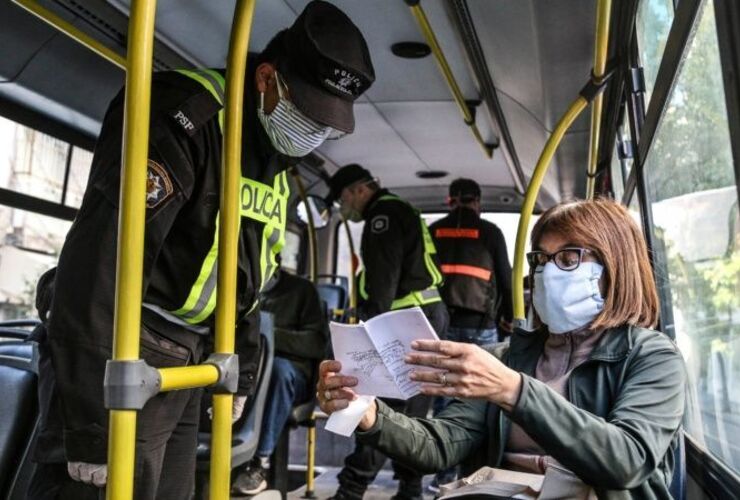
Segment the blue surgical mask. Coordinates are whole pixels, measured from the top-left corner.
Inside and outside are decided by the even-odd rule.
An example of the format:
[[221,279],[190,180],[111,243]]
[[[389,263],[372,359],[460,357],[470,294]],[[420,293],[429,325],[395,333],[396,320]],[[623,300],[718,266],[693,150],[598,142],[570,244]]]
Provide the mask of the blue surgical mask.
[[559,334],[569,332],[585,326],[593,321],[603,308],[604,302],[599,285],[599,281],[603,272],[603,266],[595,262],[582,262],[579,267],[571,271],[564,271],[560,269],[553,263],[549,262],[543,268],[539,268],[534,275],[533,305],[543,323],[547,325],[550,333]]
[[283,154],[293,157],[302,157],[307,155],[322,144],[333,131],[332,127],[324,126],[307,117],[290,101],[284,97],[283,82],[276,71],[277,87],[279,99],[273,111],[268,114],[264,112],[264,93],[260,93],[260,105],[257,111],[258,117],[264,129],[276,150]]

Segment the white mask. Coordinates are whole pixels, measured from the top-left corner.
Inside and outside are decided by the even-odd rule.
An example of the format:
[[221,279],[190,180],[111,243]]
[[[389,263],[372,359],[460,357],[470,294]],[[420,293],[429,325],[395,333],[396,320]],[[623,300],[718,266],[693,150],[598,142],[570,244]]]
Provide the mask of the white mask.
[[281,79],[276,71],[277,87],[279,98],[276,107],[267,115],[264,110],[264,93],[260,92],[260,105],[257,111],[258,117],[264,129],[276,150],[283,154],[293,157],[302,157],[307,155],[322,144],[332,132],[332,128],[318,123],[304,115],[293,103],[285,98],[283,94]]
[[534,275],[534,282],[533,303],[536,311],[543,323],[547,325],[550,333],[559,334],[569,332],[587,325],[593,321],[603,308],[604,302],[599,286],[599,281],[603,271],[603,266],[595,262],[582,262],[579,267],[571,271],[560,270],[553,262],[549,262],[542,268],[538,268]]

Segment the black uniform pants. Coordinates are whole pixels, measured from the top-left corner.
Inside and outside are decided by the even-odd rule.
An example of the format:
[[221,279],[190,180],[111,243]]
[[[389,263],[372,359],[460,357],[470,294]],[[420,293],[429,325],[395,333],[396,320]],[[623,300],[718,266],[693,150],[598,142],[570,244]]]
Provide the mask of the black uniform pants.
[[[361,442],[356,440],[354,452],[346,457],[344,467],[338,476],[341,492],[347,496],[360,499],[369,485],[375,478],[387,459],[384,454]],[[392,464],[395,478],[399,480],[399,488],[398,492],[402,498],[407,497],[420,496],[422,492],[422,476],[418,471],[394,460]],[[431,397],[418,395],[406,401],[391,399],[383,399],[391,408],[411,417],[426,417],[430,407]],[[449,315],[442,301],[422,308],[426,317],[440,338],[444,338],[449,322]]]
[[[139,500],[186,500],[192,498],[194,492],[197,440],[200,416],[201,388],[160,393],[148,401],[142,410],[138,412],[136,431],[136,453],[134,471],[134,499]],[[71,480],[66,472],[66,463],[54,464],[39,464],[33,476],[28,496],[28,500],[94,500],[105,498],[105,490]],[[186,351],[182,346],[175,347],[170,341],[145,326],[142,330],[142,342],[141,355],[149,365],[157,367],[171,367],[197,363],[200,359],[202,349],[201,340],[196,338]],[[42,455],[45,450],[37,450],[36,456]]]

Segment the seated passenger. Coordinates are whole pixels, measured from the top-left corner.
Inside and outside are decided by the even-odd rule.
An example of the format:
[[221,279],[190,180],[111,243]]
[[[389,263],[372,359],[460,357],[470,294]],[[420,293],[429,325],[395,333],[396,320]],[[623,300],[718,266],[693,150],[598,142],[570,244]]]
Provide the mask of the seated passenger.
[[275,449],[280,435],[295,405],[306,402],[312,397],[318,362],[325,357],[328,339],[327,327],[321,301],[315,286],[308,280],[291,274],[279,267],[272,280],[264,287],[261,297],[261,309],[274,314],[275,353],[269,389],[263,416],[260,439],[255,457],[240,474],[233,485],[232,492],[238,495],[253,495],[267,488],[266,474],[267,462]]
[[[485,465],[541,474],[555,464],[568,469],[603,498],[671,498],[668,491],[673,472],[673,452],[684,409],[685,363],[671,339],[653,330],[658,318],[658,298],[642,234],[625,208],[611,200],[565,203],[546,210],[534,227],[528,260],[533,284],[533,304],[542,326],[534,331],[516,330],[509,346],[500,345],[496,357],[476,345],[445,341],[416,341],[406,362],[416,366],[411,377],[422,382],[424,395],[459,397],[434,419],[412,419],[391,410],[377,399],[365,414],[356,433],[361,441],[420,471],[433,472],[464,461],[468,473]],[[346,407],[354,397],[355,378],[341,375],[341,364],[334,360],[321,363],[318,391],[321,408],[328,414]]]

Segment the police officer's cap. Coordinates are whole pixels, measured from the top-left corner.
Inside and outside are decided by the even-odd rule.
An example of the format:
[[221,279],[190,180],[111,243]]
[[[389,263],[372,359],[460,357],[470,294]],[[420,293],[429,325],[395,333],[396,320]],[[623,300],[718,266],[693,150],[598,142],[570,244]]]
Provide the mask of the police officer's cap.
[[370,181],[374,179],[368,170],[357,164],[349,164],[341,168],[330,178],[329,182],[330,191],[326,199],[327,203],[330,204],[340,198],[343,189],[361,181]]
[[374,70],[366,42],[361,32],[343,12],[328,2],[316,0],[309,3],[286,33],[285,45],[290,57],[278,62],[278,69],[287,81],[291,99],[298,108],[309,117],[342,132],[351,133],[354,129],[353,102],[368,89],[375,79]]
[[449,197],[464,200],[480,198],[481,194],[480,186],[474,180],[466,178],[458,178],[451,183],[449,187]]

